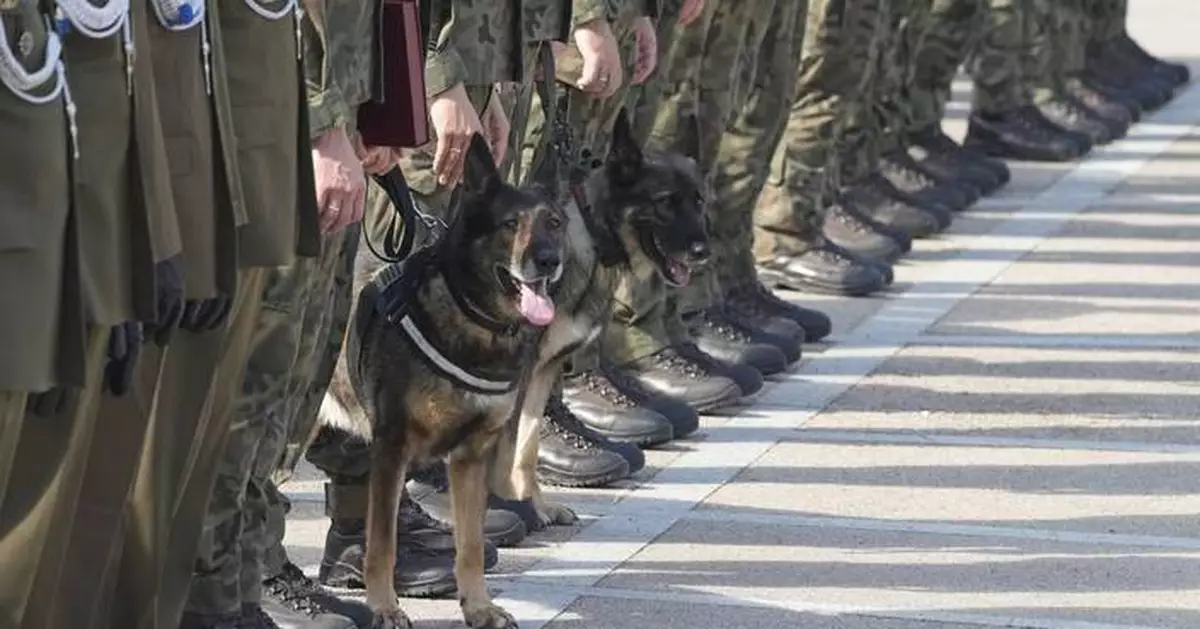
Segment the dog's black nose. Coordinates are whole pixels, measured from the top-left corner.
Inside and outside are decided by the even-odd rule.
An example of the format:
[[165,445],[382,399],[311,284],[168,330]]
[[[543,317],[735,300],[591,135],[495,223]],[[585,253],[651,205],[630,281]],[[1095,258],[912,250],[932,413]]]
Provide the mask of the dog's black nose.
[[550,249],[536,251],[533,256],[533,262],[535,267],[539,273],[546,275],[553,274],[561,263],[561,258],[558,252]]
[[708,260],[711,254],[710,248],[707,242],[696,241],[698,242],[692,242],[687,251],[689,259],[693,262],[703,262]]

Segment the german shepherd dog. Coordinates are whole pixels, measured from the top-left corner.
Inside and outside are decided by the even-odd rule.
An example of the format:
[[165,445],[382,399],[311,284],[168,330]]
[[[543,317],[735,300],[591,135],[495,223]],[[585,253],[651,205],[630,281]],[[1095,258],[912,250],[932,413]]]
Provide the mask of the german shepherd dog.
[[584,181],[571,203],[557,204],[535,187],[514,188],[502,182],[483,139],[475,137],[468,155],[457,218],[437,248],[441,253],[399,317],[367,316],[380,310],[379,278],[389,271],[359,267],[355,285],[362,285],[347,342],[321,413],[323,422],[371,440],[365,581],[375,629],[403,629],[412,626],[394,598],[398,498],[409,463],[439,457],[448,459],[456,551],[455,572],[465,623],[475,629],[516,628],[514,618],[492,601],[485,585],[483,566],[483,519],[489,490],[507,498],[530,498],[545,523],[569,524],[577,518],[569,508],[544,501],[535,477],[539,428],[545,404],[570,354],[598,337],[611,315],[613,291],[621,272],[651,268],[672,283],[686,283],[694,266],[709,256],[702,216],[701,178],[693,160],[677,155],[641,151],[623,111],[617,122],[609,159]]

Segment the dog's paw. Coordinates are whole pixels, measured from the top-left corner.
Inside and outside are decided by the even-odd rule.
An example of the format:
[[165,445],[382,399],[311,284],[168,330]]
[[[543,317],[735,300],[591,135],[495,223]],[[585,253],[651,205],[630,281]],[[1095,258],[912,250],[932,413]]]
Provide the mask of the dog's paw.
[[575,512],[564,504],[547,502],[543,504],[538,510],[538,516],[544,526],[552,526],[557,525],[564,526],[576,523],[579,519]]
[[412,629],[412,624],[408,617],[399,609],[376,612],[373,618],[371,629]]
[[518,629],[518,625],[514,618],[503,608],[491,602],[473,605],[463,602],[462,607],[465,623],[473,629]]

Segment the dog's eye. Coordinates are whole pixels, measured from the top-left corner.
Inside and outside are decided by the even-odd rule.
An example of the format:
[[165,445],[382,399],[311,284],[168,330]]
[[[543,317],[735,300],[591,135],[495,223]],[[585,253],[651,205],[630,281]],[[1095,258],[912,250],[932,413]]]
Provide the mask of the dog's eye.
[[516,231],[519,227],[519,221],[514,218],[503,221],[502,226],[506,229],[513,231]]
[[552,230],[559,230],[562,226],[562,221],[559,217],[555,216],[550,216],[546,222],[547,227]]

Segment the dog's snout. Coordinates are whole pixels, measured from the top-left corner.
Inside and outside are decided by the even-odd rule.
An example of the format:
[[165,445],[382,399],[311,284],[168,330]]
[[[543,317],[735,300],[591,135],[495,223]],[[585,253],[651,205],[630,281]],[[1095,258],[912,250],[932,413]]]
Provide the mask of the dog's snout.
[[535,267],[540,274],[547,275],[554,273],[561,263],[561,257],[559,253],[553,249],[545,248],[534,252],[532,259]]
[[711,255],[711,250],[707,242],[697,241],[690,244],[687,253],[690,261],[698,263],[707,261]]

